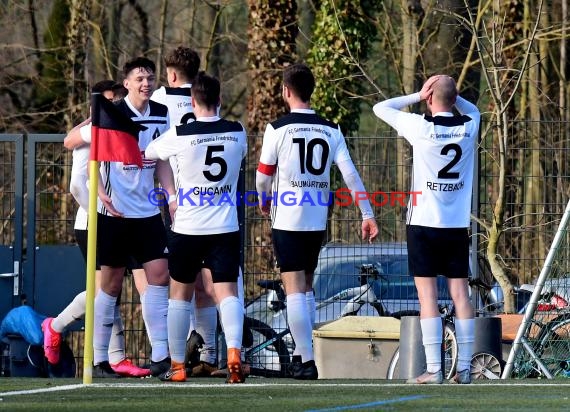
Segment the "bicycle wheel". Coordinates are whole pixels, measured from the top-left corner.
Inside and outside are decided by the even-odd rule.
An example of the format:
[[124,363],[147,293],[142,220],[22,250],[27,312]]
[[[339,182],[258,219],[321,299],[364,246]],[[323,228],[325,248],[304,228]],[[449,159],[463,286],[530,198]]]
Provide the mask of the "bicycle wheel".
[[245,362],[250,365],[250,375],[266,377],[284,377],[288,375],[287,368],[290,362],[289,352],[285,343],[281,336],[277,333],[268,325],[256,319],[244,317],[244,328],[251,331],[253,338],[252,346],[246,349],[245,354]]
[[387,373],[387,379],[400,379],[399,360],[399,347],[398,347],[393,355],[388,368]]
[[540,341],[539,351],[538,356],[552,375],[554,377],[560,375],[566,368],[570,359],[570,315],[566,314],[558,317],[549,322],[545,327],[545,331]]
[[451,379],[454,375],[456,371],[458,357],[458,345],[455,333],[455,329],[453,324],[449,321],[445,321],[444,332],[443,345],[444,357],[444,361],[445,379]]
[[477,352],[472,357],[470,370],[471,378],[472,380],[479,379],[500,379],[502,370],[501,362],[492,354],[484,352]]

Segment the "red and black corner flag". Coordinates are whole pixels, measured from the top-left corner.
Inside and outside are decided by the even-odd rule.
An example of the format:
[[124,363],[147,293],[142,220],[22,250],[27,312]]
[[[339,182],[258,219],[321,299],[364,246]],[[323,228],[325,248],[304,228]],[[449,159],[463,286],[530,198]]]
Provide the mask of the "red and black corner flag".
[[135,165],[142,169],[142,159],[141,152],[138,145],[138,139],[139,131],[146,130],[146,127],[138,124],[119,110],[115,105],[101,94],[92,94],[91,110],[92,114],[92,135],[90,153],[90,160],[118,162]]

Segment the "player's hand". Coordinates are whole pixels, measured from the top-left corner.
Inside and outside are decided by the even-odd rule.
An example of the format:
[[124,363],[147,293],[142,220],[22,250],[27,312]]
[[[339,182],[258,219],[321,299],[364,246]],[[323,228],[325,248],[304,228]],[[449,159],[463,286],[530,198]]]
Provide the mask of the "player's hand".
[[433,85],[444,75],[434,75],[427,80],[420,91],[420,99],[423,100],[427,100],[433,93]]
[[266,199],[264,204],[260,198],[259,208],[263,216],[268,216],[270,215],[271,205],[271,199]]
[[374,218],[371,218],[363,220],[362,225],[362,240],[368,240],[369,243],[372,243],[377,237],[379,233],[379,230],[376,222]]
[[106,210],[113,216],[116,217],[124,217],[124,215],[120,212],[116,210],[112,202],[112,199],[105,193],[103,193],[99,192],[98,194],[101,201]]

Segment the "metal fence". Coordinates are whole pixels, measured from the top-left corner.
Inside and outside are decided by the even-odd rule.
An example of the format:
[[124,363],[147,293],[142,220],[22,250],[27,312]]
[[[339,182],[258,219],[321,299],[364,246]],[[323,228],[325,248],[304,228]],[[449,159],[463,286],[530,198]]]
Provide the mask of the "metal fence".
[[[506,177],[507,181],[506,230],[500,240],[500,259],[514,283],[531,282],[539,271],[570,193],[568,124],[561,122],[519,122],[511,123],[508,143]],[[14,297],[14,305],[20,303],[22,294],[27,295],[27,302],[37,307],[42,295],[41,267],[54,265],[54,252],[47,246],[74,245],[73,224],[77,206],[68,191],[71,156],[61,145],[63,135],[44,138],[27,137],[27,154],[18,161],[26,164],[6,166],[18,158],[8,136],[1,136],[0,165],[4,167],[4,174],[0,178],[3,199],[1,237],[6,247],[13,247],[14,219],[18,212],[25,216],[22,231],[28,235],[23,242],[27,261],[20,280],[19,301]],[[347,139],[352,157],[368,191],[377,193],[374,209],[381,232],[378,242],[391,251],[387,254],[398,255],[405,237],[405,203],[399,193],[408,190],[412,160],[411,151],[403,139],[396,139],[390,130],[379,136]],[[242,211],[244,280],[247,303],[252,311],[264,312],[263,322],[274,325],[275,332],[280,332],[283,324],[274,324],[276,295],[257,285],[260,280],[278,278],[271,241],[269,220],[259,215],[257,207],[246,205]],[[493,128],[484,128],[480,144],[478,170],[478,189],[474,203],[474,215],[486,223],[492,219],[498,184],[498,154],[497,135]],[[140,301],[131,279],[127,276],[121,301],[121,310],[124,317],[128,356],[141,364],[149,362],[149,347],[140,313]],[[326,243],[333,242],[353,249],[347,252],[355,257],[360,253],[360,212],[355,205],[339,205],[330,206]],[[255,191],[255,174],[262,138],[250,136],[250,149],[243,172],[243,191]],[[16,191],[12,182],[17,170],[26,170],[26,210],[17,211]],[[67,334],[78,360],[78,372],[82,371],[82,331],[76,330]],[[472,232],[474,251],[485,252],[486,234],[482,226],[474,224]],[[346,281],[338,281],[337,288],[353,284],[363,268],[359,260],[352,267]],[[81,277],[85,266],[69,268],[59,281],[66,285],[65,277]],[[344,185],[337,169],[332,172],[332,190],[342,189]],[[342,308],[331,306],[320,317],[336,317]],[[413,293],[413,284],[401,279],[403,294]],[[29,245],[34,245],[34,251],[45,249],[31,264]],[[54,296],[61,309],[70,301],[69,296]],[[489,279],[489,274],[474,267],[477,273]],[[403,296],[391,296],[395,303]],[[29,227],[32,218],[34,222],[33,231]],[[334,278],[343,278],[339,272]],[[402,264],[396,260],[390,264]],[[387,292],[376,290],[381,295]]]

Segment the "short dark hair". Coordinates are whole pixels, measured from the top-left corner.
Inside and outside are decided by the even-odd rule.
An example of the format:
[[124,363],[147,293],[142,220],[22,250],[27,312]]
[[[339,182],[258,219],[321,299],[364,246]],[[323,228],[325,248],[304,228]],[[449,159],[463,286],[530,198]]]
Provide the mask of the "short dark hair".
[[305,103],[309,102],[315,87],[315,79],[310,69],[307,65],[299,63],[286,67],[283,73],[283,84],[290,89],[292,93]]
[[103,80],[96,83],[92,86],[91,92],[94,93],[103,93],[106,91],[113,91],[114,93],[114,89],[117,85],[117,83],[113,80]]
[[156,72],[156,66],[154,62],[149,59],[145,57],[138,57],[126,62],[123,67],[123,74],[125,78],[135,69],[140,68],[144,69],[149,72]]
[[180,46],[175,49],[165,56],[164,60],[166,67],[173,68],[186,77],[186,80],[193,80],[197,75],[201,62],[198,53],[192,49],[187,47]]
[[114,97],[113,100],[119,100],[127,96],[128,92],[128,89],[127,89],[121,84],[118,83],[114,85],[112,89],[114,93]]
[[208,75],[201,70],[196,77],[192,85],[192,95],[197,102],[197,103],[210,109],[217,106],[220,100],[220,82],[214,77]]

